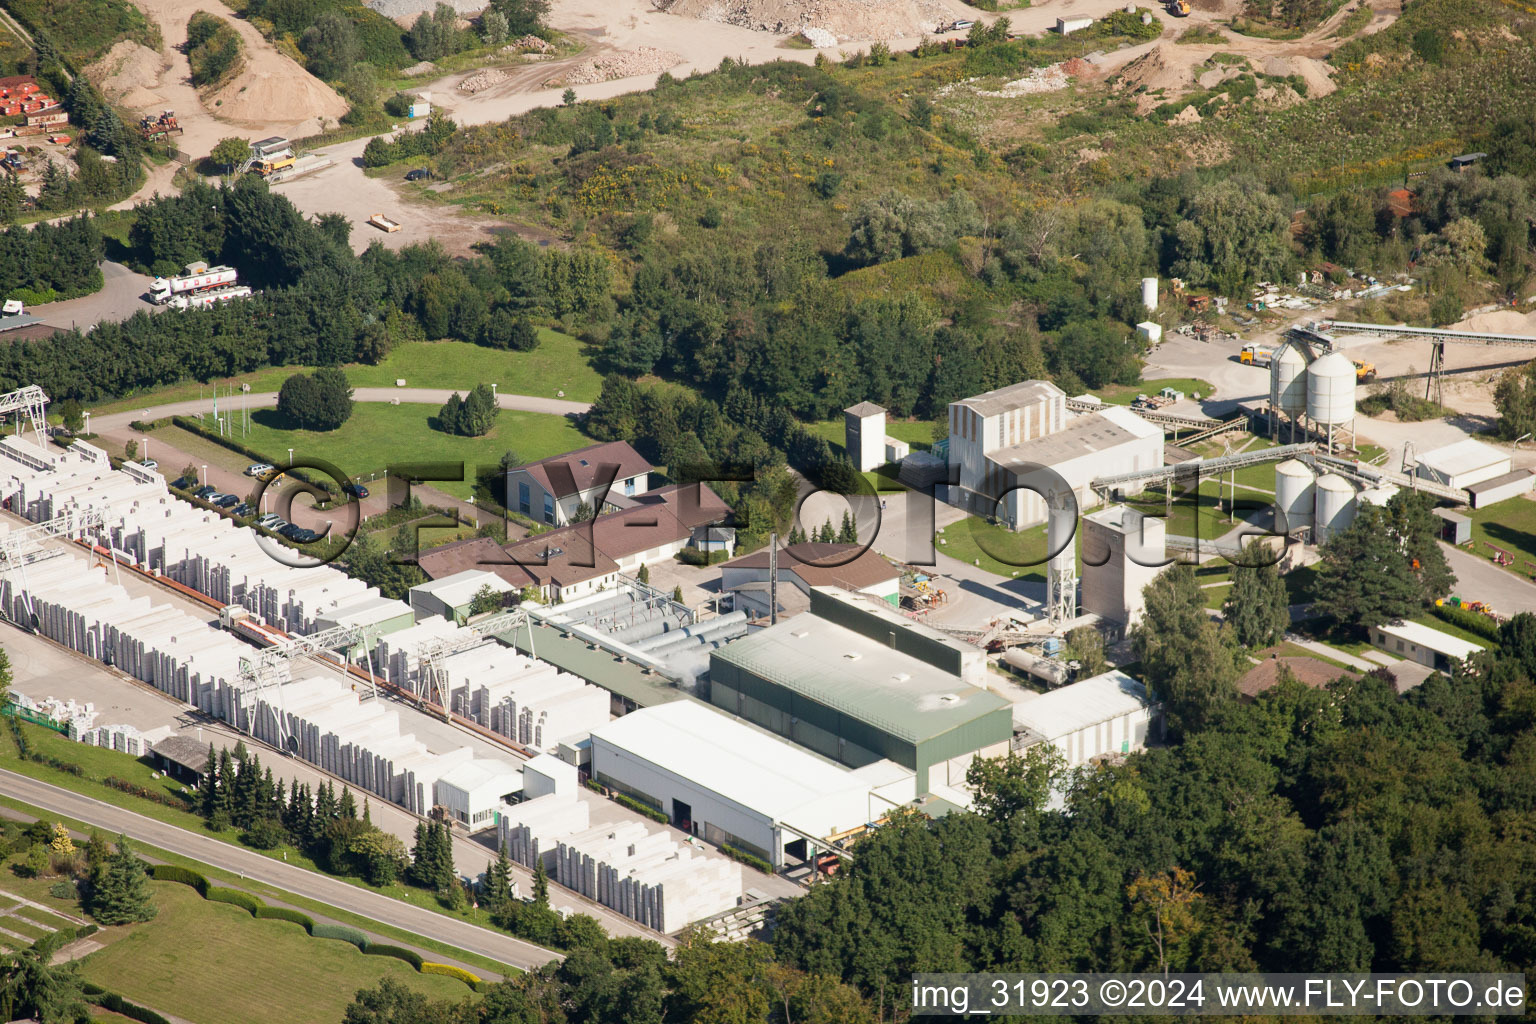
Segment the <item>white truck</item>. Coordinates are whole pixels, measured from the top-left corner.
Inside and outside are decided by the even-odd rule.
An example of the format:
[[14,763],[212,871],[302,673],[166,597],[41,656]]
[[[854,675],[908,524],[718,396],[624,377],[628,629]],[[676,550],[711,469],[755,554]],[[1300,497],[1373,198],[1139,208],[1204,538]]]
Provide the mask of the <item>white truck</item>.
[[205,309],[217,304],[236,299],[248,297],[252,294],[252,289],[246,286],[235,286],[174,295],[165,304],[177,309]]
[[157,277],[152,284],[151,295],[154,302],[163,305],[169,303],[173,297],[193,294],[232,285],[237,281],[236,269],[226,266],[208,267],[206,263],[189,264],[185,274],[169,278]]

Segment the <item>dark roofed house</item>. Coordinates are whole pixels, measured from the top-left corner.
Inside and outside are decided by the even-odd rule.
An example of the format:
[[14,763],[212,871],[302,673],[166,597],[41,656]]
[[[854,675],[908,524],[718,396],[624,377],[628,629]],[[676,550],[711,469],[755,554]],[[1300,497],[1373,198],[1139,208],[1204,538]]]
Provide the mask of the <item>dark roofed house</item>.
[[1449,167],[1458,173],[1463,173],[1481,159],[1486,158],[1487,154],[1483,152],[1475,152],[1456,156],[1450,159]]
[[506,491],[509,507],[547,525],[562,526],[572,521],[578,508],[584,503],[600,514],[609,491],[615,496],[632,497],[649,490],[649,474],[653,468],[626,441],[616,441],[597,444],[511,469],[507,472]]
[[155,769],[190,786],[195,786],[200,783],[207,765],[210,743],[189,735],[177,734],[161,740],[152,747],[151,756]]

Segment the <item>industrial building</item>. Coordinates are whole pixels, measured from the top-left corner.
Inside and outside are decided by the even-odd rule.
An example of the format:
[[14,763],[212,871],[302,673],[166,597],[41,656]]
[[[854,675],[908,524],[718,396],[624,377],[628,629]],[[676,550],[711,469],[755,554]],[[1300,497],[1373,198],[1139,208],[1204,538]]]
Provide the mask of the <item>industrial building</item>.
[[[776,559],[780,591],[791,586],[807,597],[814,587],[835,587],[869,596],[893,606],[899,605],[901,571],[869,548],[855,544],[804,543],[783,547]],[[734,607],[762,615],[768,613],[769,551],[762,550],[721,564],[721,590],[734,596]]]
[[1027,381],[950,404],[949,409],[950,434],[947,449],[951,472],[957,475],[958,485],[945,487],[940,492],[947,502],[977,514],[997,515],[1019,530],[1046,520],[1047,477],[1033,471],[1046,466],[1066,482],[1081,508],[1093,507],[1099,500],[1089,484],[1095,478],[1162,467],[1164,430],[1120,406],[1106,406],[1098,411],[1073,414],[1067,410],[1065,393],[1047,381]]
[[572,522],[579,508],[584,504],[594,513],[601,513],[609,496],[632,496],[647,491],[649,475],[653,468],[626,441],[616,441],[597,444],[511,469],[506,474],[506,492],[509,507],[546,525],[563,525]]
[[454,820],[474,832],[499,826],[499,810],[508,799],[523,789],[523,772],[511,761],[476,758],[457,765],[438,777],[434,787],[436,805],[443,807]]
[[458,623],[464,622],[469,616],[472,603],[482,589],[488,587],[499,596],[517,592],[517,588],[493,572],[477,569],[468,569],[410,588],[409,601],[415,620],[438,615]]
[[1510,475],[1512,466],[1511,457],[1506,453],[1475,439],[1469,438],[1424,453],[1418,457],[1415,473],[1420,478],[1450,487],[1464,489]]
[[814,855],[815,840],[861,826],[914,799],[912,771],[882,760],[854,771],[815,755],[775,736],[697,702],[681,701],[629,714],[592,733],[592,775],[598,782],[666,813],[675,826],[718,846],[728,845],[760,857],[777,869]]
[[1019,749],[1041,742],[1053,744],[1072,768],[1107,755],[1122,755],[1144,749],[1148,740],[1160,738],[1162,725],[1161,705],[1150,697],[1144,685],[1121,671],[1113,670],[1013,705],[1013,721],[1020,734]]
[[1536,471],[1528,469],[1517,469],[1470,485],[1465,488],[1469,494],[1473,508],[1481,508],[1511,498],[1530,493],[1536,484]]
[[984,651],[916,623],[875,599],[820,586],[811,590],[811,611],[723,646],[710,655],[709,699],[714,705],[837,761],[856,768],[887,759],[915,772],[918,794],[961,783],[972,757],[1004,754],[1013,729],[1008,702],[985,688],[987,673]]
[[1123,505],[1115,505],[1090,513],[1082,519],[1082,610],[1128,629],[1138,623],[1145,608],[1144,590],[1168,564],[1166,552],[1166,526],[1163,519],[1144,515]]
[[900,462],[911,451],[908,444],[885,433],[886,409],[866,401],[845,409],[845,449],[849,458],[860,472],[869,472],[887,464]]
[[1370,628],[1370,638],[1373,645],[1392,654],[1442,672],[1450,672],[1456,664],[1485,649],[1481,646],[1418,623],[1398,621]]

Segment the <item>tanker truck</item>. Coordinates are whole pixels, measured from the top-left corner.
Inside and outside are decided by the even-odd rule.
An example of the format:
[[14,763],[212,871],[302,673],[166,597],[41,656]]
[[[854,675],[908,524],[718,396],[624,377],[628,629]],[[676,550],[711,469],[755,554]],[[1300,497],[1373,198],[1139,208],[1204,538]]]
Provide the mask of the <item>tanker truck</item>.
[[185,274],[167,278],[158,276],[153,282],[150,295],[155,303],[163,305],[169,303],[173,296],[189,295],[235,284],[238,272],[233,268],[226,266],[208,267],[206,263],[188,264]]

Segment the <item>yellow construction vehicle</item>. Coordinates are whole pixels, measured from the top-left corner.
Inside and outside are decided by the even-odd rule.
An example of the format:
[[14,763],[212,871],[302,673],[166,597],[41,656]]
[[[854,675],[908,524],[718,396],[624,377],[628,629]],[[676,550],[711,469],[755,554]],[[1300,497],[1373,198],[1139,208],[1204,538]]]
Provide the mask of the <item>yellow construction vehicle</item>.
[[252,167],[258,174],[264,177],[269,177],[273,174],[293,167],[296,162],[296,157],[289,155],[277,159],[258,162]]
[[1358,360],[1351,360],[1355,368],[1357,376],[1357,382],[1366,382],[1374,380],[1378,374],[1373,364]]
[[1249,364],[1262,367],[1270,366],[1273,356],[1273,350],[1265,346],[1251,343],[1242,347],[1239,356],[1239,361],[1244,364]]
[[1191,12],[1191,7],[1188,0],[1168,0],[1166,7],[1167,12],[1174,17],[1187,17]]

